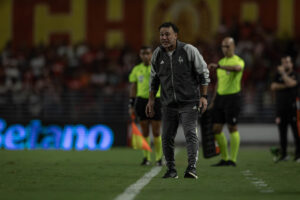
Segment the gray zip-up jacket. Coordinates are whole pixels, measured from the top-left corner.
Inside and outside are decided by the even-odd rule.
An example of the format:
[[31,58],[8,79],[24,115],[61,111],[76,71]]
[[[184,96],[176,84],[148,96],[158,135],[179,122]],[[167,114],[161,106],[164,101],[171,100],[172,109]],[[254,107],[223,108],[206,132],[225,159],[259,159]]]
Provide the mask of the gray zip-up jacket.
[[154,91],[155,95],[160,85],[161,85],[161,103],[165,106],[169,106],[179,104],[199,101],[200,96],[199,85],[208,85],[210,81],[209,76],[209,71],[206,63],[201,55],[197,49],[193,46],[189,44],[184,43],[177,40],[176,49],[170,57],[169,55],[162,46],[157,47],[153,53],[151,63],[150,91]]

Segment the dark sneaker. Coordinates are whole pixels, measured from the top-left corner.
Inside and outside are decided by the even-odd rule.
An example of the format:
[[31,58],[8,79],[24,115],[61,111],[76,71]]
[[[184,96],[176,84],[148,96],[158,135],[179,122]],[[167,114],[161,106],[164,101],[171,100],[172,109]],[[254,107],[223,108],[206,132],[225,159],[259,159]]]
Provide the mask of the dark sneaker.
[[178,179],[177,171],[174,169],[168,169],[167,171],[162,178],[173,178]]
[[224,166],[228,166],[228,161],[226,161],[222,159],[223,160],[221,160],[217,163],[210,166],[217,167]]
[[146,159],[148,158],[144,158],[141,164],[143,166],[149,166],[151,164],[149,160]]
[[230,160],[228,162],[227,160],[227,165],[230,166],[236,167],[236,163],[234,161]]
[[280,156],[277,160],[276,158],[275,163],[286,161],[290,160],[289,159],[289,156],[287,155],[284,155]]
[[162,163],[162,159],[161,159],[156,162],[156,166],[162,166],[163,164]]
[[191,166],[188,166],[185,172],[184,177],[185,178],[199,179],[198,178],[196,171],[196,168]]

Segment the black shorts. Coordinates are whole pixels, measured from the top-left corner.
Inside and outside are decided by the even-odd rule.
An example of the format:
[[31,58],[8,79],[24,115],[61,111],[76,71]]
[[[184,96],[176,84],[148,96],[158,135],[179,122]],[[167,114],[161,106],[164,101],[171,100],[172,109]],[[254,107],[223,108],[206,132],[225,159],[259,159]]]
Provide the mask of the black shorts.
[[236,125],[238,122],[238,117],[240,113],[241,107],[241,95],[239,92],[238,94],[224,95],[219,95],[217,94],[214,102],[213,111],[213,123],[225,124],[226,123],[232,125]]
[[161,119],[161,107],[160,98],[155,98],[155,103],[154,108],[155,114],[153,118],[151,118],[147,117],[145,112],[147,103],[148,103],[148,99],[146,99],[138,97],[136,100],[135,109],[137,115],[140,121],[141,120],[156,120],[160,121]]

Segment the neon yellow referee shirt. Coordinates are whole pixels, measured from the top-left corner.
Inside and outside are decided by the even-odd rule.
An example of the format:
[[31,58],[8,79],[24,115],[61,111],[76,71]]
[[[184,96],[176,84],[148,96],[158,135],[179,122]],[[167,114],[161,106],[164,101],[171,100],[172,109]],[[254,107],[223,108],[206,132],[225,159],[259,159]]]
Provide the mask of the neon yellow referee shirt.
[[217,91],[218,94],[221,95],[235,94],[241,91],[241,81],[245,64],[243,59],[236,55],[233,56],[229,58],[227,57],[222,58],[218,63],[221,66],[241,66],[242,70],[237,72],[235,71],[229,71],[222,69],[218,68],[217,71],[218,84]]
[[[143,64],[145,63],[140,63],[140,64],[135,66],[131,72],[129,76],[129,82],[133,83],[137,83],[137,92],[136,96],[139,97],[148,99],[149,97],[149,85],[150,79],[151,65],[147,66]],[[156,95],[156,98],[159,98],[160,96],[160,87]]]

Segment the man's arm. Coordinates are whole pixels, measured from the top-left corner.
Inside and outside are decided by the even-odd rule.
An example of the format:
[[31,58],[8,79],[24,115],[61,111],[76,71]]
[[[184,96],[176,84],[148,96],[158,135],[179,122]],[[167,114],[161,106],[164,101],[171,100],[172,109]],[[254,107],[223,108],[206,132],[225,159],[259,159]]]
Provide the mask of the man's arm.
[[131,116],[135,115],[134,106],[136,98],[137,88],[137,83],[133,82],[134,83],[131,83],[129,94],[129,106],[128,104],[129,110],[129,115]]
[[149,86],[150,84],[150,91],[148,92],[152,91],[156,94],[159,88],[160,82],[159,78],[156,71],[156,61],[160,48],[159,50],[159,46],[153,53],[151,60],[151,68],[150,77],[150,81]]
[[150,82],[149,81],[150,88],[149,93],[149,97],[145,112],[146,112],[146,116],[151,117],[153,117],[155,113],[154,114],[154,109],[155,97],[157,92],[159,88],[160,82],[159,78],[157,75],[155,68],[156,60],[159,49],[158,47],[153,53],[151,61],[151,65]]
[[206,96],[207,95],[207,91],[208,85],[202,85],[201,84],[200,89],[201,96]]
[[209,72],[207,65],[197,48],[189,44],[188,44],[184,46],[185,51],[186,51],[188,56],[188,60],[193,62],[194,64],[195,70],[197,74],[201,85],[207,85],[210,83]]
[[220,69],[225,69],[223,70],[238,72],[242,70],[242,67],[238,65],[236,66],[222,66],[218,65],[219,70]]
[[155,95],[156,95],[154,91],[150,91],[149,95],[148,104],[147,102],[145,113],[146,111],[146,116],[151,118],[154,117],[155,113],[154,111]]
[[209,71],[207,67],[207,65],[202,56],[198,50],[198,49],[193,46],[189,44],[188,44],[183,48],[186,50],[188,57],[189,61],[193,61],[195,69],[196,72],[198,76],[198,80],[200,81],[200,88],[201,96],[199,102],[199,107],[203,114],[206,111],[207,107],[207,91],[208,85],[210,82],[209,75]]
[[217,81],[213,90],[213,95],[212,95],[208,109],[212,109],[214,105],[214,103],[217,93],[218,82]]
[[150,80],[149,85],[150,83],[150,92],[149,90],[150,94],[152,92],[156,95],[157,92],[159,88],[160,82],[159,77],[158,77],[156,72],[154,68],[154,65],[151,66]]
[[129,110],[129,114],[132,118],[135,114],[135,112],[134,107],[136,98],[137,90],[137,86],[138,82],[136,74],[136,67],[134,67],[130,73],[129,76],[129,81],[131,84],[130,83],[129,96],[129,105],[128,103]]
[[131,83],[129,95],[130,98],[136,98],[137,87],[137,83],[133,82],[135,83]]
[[207,108],[208,103],[207,100],[207,91],[208,85],[201,85],[200,88],[201,96],[199,102],[199,106],[201,113],[201,114],[205,112]]
[[281,83],[273,82],[271,85],[271,91],[275,91],[280,90],[287,88],[287,86],[286,85]]
[[288,75],[285,71],[284,71],[280,72],[280,73],[285,85],[287,86],[285,87],[295,87],[297,84],[297,80],[296,80],[289,76]]
[[217,68],[221,69],[225,69],[223,70],[238,72],[242,70],[242,67],[240,65],[232,66],[221,66],[215,63],[210,63],[208,66],[209,69],[219,69]]
[[282,66],[278,66],[277,69],[279,74],[284,82],[285,83],[281,83],[275,82],[277,81],[272,82],[271,86],[271,90],[273,91],[280,90],[292,87],[295,87],[298,83],[298,81],[289,76],[285,71],[284,67]]

